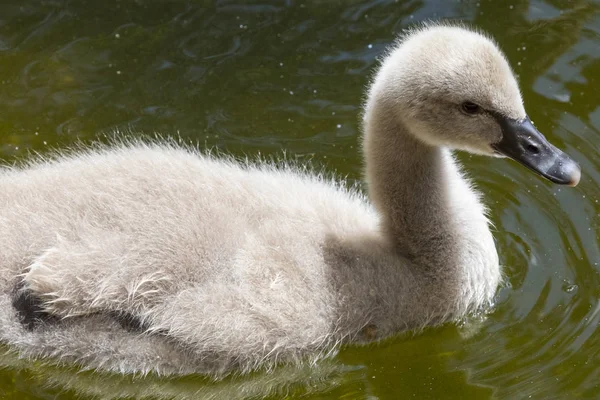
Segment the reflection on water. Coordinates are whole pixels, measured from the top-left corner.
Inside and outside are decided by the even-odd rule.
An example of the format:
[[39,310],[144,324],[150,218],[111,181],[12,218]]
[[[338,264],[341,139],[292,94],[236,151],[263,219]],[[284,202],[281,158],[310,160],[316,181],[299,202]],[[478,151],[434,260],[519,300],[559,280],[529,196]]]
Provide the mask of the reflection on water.
[[166,399],[196,399],[217,400],[221,399],[236,400],[265,397],[280,398],[287,395],[305,396],[333,389],[347,382],[349,387],[360,387],[365,375],[364,367],[346,366],[334,361],[326,361],[316,366],[300,368],[284,366],[268,374],[260,373],[231,377],[216,383],[199,376],[187,376],[179,378],[170,378],[108,374],[100,372],[78,371],[72,368],[48,365],[38,362],[33,363],[20,359],[13,354],[8,353],[0,362],[0,367],[9,368],[14,371],[26,371],[28,383],[44,387],[51,393],[69,391],[80,396],[87,396],[98,399],[136,398],[161,400]]
[[539,129],[580,163],[584,174],[580,186],[569,190],[548,184],[512,162],[461,156],[485,195],[492,212],[500,256],[507,275],[507,285],[499,292],[496,312],[458,327],[446,326],[415,337],[393,339],[379,346],[345,349],[335,360],[302,370],[282,368],[270,374],[258,374],[212,383],[196,376],[171,380],[152,377],[120,377],[48,366],[7,356],[1,358],[0,392],[17,399],[130,398],[227,398],[300,396],[311,399],[416,397],[421,398],[555,398],[600,396],[600,260],[597,236],[600,217],[600,164],[599,157],[600,103],[596,92],[600,75],[600,4],[585,0],[443,1],[406,0],[274,2],[249,5],[230,1],[162,2],[81,0],[77,2],[6,0],[0,7],[0,157],[9,160],[24,156],[30,150],[43,151],[119,129],[125,134],[162,132],[237,153],[273,155],[285,149],[289,157],[306,160],[359,180],[361,169],[358,153],[358,114],[364,88],[377,58],[397,33],[414,22],[427,18],[465,19],[495,35],[519,76],[528,110]]

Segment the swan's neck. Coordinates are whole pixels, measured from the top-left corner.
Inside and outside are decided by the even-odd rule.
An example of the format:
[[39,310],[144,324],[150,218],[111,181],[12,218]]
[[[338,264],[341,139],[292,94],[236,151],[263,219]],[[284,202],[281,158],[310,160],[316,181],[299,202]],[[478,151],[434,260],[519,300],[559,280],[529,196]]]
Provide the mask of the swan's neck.
[[[365,128],[364,147],[366,159],[366,176],[371,200],[381,215],[383,234],[399,253],[410,260],[423,272],[435,274],[438,278],[455,280],[457,272],[463,272],[468,268],[492,267],[497,261],[495,249],[484,211],[477,194],[463,177],[449,150],[428,145],[418,140],[398,118],[391,107],[386,107],[384,102],[372,98],[365,115]],[[483,254],[479,260],[468,259],[471,253]]]
[[365,127],[364,148],[366,160],[366,176],[370,198],[382,217],[382,229],[386,237],[401,254],[412,260],[416,258],[428,264],[432,263],[441,249],[430,247],[433,242],[443,247],[444,252],[448,251],[444,242],[452,228],[447,209],[447,170],[448,156],[444,149],[429,146],[417,140],[409,133],[404,125],[393,118],[392,110],[387,111],[384,107],[376,107],[369,110],[365,117]]

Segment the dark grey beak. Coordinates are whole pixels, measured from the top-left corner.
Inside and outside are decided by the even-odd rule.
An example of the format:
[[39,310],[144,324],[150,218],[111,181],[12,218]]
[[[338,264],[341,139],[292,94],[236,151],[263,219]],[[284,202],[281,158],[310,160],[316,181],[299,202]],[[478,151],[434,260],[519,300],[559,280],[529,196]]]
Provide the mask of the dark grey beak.
[[519,121],[500,115],[494,115],[502,129],[503,136],[500,142],[492,146],[496,151],[518,162],[551,181],[558,184],[575,186],[579,183],[581,172],[579,165],[566,154],[551,144],[547,140],[534,126],[528,117]]

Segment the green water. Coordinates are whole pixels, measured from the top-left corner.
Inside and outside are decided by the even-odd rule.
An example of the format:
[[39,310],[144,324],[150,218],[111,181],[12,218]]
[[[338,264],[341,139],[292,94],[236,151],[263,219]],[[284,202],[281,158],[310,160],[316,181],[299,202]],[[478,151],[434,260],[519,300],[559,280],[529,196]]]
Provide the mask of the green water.
[[344,349],[335,359],[304,370],[279,369],[270,374],[259,374],[212,383],[198,377],[167,379],[91,374],[0,355],[0,399],[176,398],[180,399],[257,397],[319,399],[476,398],[600,398],[600,251],[597,238],[600,215],[600,81],[600,3],[581,0],[441,1],[288,1],[258,3],[223,1],[60,0],[4,0],[0,6],[0,157],[9,160],[26,156],[30,150],[43,151],[118,130],[125,136],[159,132],[242,154],[286,155],[360,179],[358,112],[364,89],[377,57],[400,30],[422,19],[457,18],[472,22],[495,35],[519,75],[527,109],[538,128],[580,163],[584,176],[576,189],[553,186],[513,162],[462,156],[486,197],[495,224],[497,244],[509,285],[499,291],[496,311],[485,319],[475,319],[462,326],[446,326],[417,336],[392,339],[377,346]]

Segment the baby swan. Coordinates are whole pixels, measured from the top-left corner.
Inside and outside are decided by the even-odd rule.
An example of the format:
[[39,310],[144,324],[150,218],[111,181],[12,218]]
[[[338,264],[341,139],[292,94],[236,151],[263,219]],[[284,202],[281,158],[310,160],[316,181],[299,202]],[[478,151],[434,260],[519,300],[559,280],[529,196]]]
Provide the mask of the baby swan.
[[93,368],[124,372],[155,372],[163,374],[202,373],[217,377],[235,370],[242,372],[287,363],[311,362],[335,354],[341,344],[376,340],[404,331],[459,318],[490,303],[501,277],[495,245],[478,194],[463,175],[449,148],[490,156],[508,156],[556,183],[576,186],[580,177],[579,167],[535,129],[525,112],[517,83],[503,54],[488,37],[461,27],[427,25],[407,34],[387,53],[370,88],[364,114],[364,153],[370,202],[354,189],[284,166],[238,164],[168,144],[130,144],[84,150],[48,160],[33,161],[25,167],[0,169],[0,340],[28,357],[48,357]]

